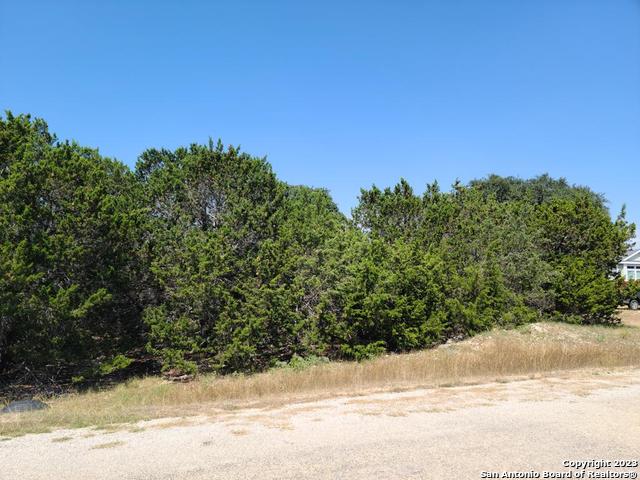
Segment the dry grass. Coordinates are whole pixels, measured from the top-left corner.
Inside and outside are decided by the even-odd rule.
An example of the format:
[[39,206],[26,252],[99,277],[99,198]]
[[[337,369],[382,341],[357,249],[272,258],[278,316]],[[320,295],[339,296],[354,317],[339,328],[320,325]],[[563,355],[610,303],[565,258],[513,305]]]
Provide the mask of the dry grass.
[[300,371],[281,369],[250,376],[203,376],[189,384],[173,384],[156,377],[131,381],[109,390],[64,396],[50,401],[51,408],[43,411],[0,416],[0,437],[65,428],[93,426],[112,428],[136,421],[175,416],[214,415],[230,409],[252,406],[266,406],[332,396],[386,390],[400,390],[418,387],[459,385],[569,369],[640,366],[640,328],[627,326],[617,327],[588,327],[549,323],[539,323],[508,331],[493,331],[453,345],[445,345],[435,349],[412,354],[392,355],[361,363],[350,362],[325,364]]

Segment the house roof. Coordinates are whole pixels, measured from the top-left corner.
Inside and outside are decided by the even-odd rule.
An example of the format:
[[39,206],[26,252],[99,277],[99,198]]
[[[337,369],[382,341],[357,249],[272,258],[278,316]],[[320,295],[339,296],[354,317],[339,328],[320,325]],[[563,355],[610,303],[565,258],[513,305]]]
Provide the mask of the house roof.
[[629,263],[634,264],[640,264],[640,250],[639,250],[632,252],[620,261],[621,264]]

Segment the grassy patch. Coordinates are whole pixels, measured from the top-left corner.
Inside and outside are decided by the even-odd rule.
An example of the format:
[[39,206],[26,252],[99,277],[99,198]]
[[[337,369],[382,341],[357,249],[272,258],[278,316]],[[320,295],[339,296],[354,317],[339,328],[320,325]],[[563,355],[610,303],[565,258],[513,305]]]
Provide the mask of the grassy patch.
[[541,374],[560,370],[640,366],[640,328],[624,326],[616,327],[584,326],[550,323],[539,323],[508,331],[491,331],[460,343],[444,345],[436,349],[401,355],[388,355],[361,363],[349,362],[318,363],[306,368],[281,368],[251,376],[202,376],[192,383],[176,384],[154,377],[130,381],[108,390],[63,396],[49,401],[51,408],[40,411],[0,416],[0,437],[47,431],[55,429],[95,426],[109,430],[131,428],[133,422],[166,417],[186,417],[196,415],[215,415],[226,410],[252,406],[266,406],[338,395],[429,386],[459,385],[507,378],[511,376]]

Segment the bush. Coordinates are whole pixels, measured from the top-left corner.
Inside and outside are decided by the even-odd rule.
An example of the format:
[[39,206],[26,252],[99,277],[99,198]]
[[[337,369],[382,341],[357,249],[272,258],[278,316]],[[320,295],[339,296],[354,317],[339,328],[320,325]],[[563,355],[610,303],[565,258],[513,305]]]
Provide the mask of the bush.
[[622,304],[630,299],[637,298],[640,293],[640,280],[633,280],[627,281],[620,279],[617,285],[618,289],[618,304]]
[[125,368],[145,351],[172,373],[192,374],[203,368],[223,373],[260,371],[279,365],[298,370],[333,358],[369,359],[383,353],[414,350],[469,336],[496,326],[510,327],[548,318],[581,323],[609,323],[620,300],[640,290],[640,282],[624,284],[610,278],[611,270],[625,253],[635,230],[621,215],[612,222],[604,198],[586,189],[544,176],[529,180],[492,176],[443,192],[435,182],[420,196],[403,179],[393,188],[362,190],[351,220],[341,214],[326,190],[288,185],[278,180],[267,161],[212,142],[171,151],[151,149],[141,155],[134,173],[119,162],[99,156],[98,151],[55,139],[43,121],[9,114],[0,121],[0,369],[6,371],[24,366],[39,372],[50,368],[69,377],[106,375]]

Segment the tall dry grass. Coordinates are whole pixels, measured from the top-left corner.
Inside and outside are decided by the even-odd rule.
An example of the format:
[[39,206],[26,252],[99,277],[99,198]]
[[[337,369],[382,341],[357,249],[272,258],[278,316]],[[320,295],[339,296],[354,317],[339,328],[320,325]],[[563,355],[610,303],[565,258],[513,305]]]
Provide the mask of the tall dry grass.
[[367,362],[338,362],[315,366],[302,370],[284,368],[249,376],[203,376],[188,384],[173,384],[156,377],[130,381],[109,390],[64,396],[51,401],[51,408],[44,411],[0,416],[0,435],[6,436],[66,427],[104,426],[164,417],[214,414],[223,410],[263,404],[273,404],[380,390],[416,388],[481,382],[517,376],[546,373],[561,370],[588,368],[640,366],[640,328],[626,327],[590,327],[543,323],[508,331],[493,331],[454,345],[445,345],[436,349],[409,354],[384,356]]

